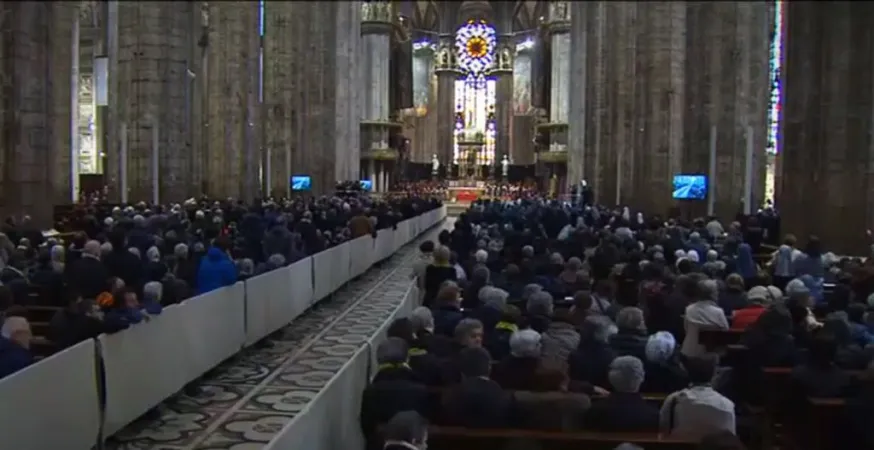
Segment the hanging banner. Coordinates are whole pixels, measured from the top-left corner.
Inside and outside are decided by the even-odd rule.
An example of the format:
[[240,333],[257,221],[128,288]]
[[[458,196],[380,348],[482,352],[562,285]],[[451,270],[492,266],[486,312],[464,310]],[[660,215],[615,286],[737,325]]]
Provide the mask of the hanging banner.
[[531,77],[532,63],[531,55],[527,52],[518,52],[513,65],[513,109],[514,115],[528,115],[533,112],[532,99],[532,79]]

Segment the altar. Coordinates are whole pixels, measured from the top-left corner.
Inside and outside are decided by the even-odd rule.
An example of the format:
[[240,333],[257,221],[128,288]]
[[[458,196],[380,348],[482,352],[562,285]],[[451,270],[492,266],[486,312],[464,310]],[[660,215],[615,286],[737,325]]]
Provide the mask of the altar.
[[447,182],[447,195],[450,201],[454,203],[464,203],[469,204],[484,196],[486,191],[486,186],[485,181],[469,179],[467,180],[451,180]]

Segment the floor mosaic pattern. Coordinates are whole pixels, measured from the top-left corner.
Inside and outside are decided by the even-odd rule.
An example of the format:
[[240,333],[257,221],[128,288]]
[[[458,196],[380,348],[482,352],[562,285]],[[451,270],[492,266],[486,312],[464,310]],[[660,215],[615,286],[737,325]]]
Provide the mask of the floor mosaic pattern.
[[[111,438],[106,447],[110,450],[259,450],[311,401],[353,354],[374,334],[401,302],[410,282],[408,269],[423,237],[404,247],[378,267],[372,268],[357,280],[348,284],[279,332],[271,347],[247,349],[211,372],[198,384],[199,392],[179,395],[166,401],[148,418],[142,418]],[[425,234],[430,239],[436,238],[436,230]]]

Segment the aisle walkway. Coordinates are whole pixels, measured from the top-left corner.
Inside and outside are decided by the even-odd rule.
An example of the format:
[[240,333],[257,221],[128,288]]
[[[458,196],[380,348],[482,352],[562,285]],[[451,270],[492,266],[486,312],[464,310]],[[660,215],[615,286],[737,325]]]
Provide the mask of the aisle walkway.
[[410,283],[409,268],[416,255],[418,244],[425,238],[436,239],[437,229],[403,248],[392,257],[335,293],[332,299],[324,301],[282,330],[272,348],[250,349],[219,367],[199,384],[202,393],[195,396],[180,395],[169,400],[159,407],[160,418],[151,420],[143,419],[129,426],[112,439],[107,448],[113,450],[259,450],[312,399],[343,365],[385,321],[401,302]]

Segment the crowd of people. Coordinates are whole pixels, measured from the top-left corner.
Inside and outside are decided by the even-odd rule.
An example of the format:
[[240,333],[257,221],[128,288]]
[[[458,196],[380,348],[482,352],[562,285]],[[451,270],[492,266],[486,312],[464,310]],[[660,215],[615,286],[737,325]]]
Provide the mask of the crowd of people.
[[[799,430],[787,424],[802,423],[809,398],[841,398],[845,405],[828,438],[835,448],[874,448],[874,260],[861,258],[839,258],[825,251],[816,236],[807,238],[802,246],[790,235],[772,252],[764,244],[769,232],[762,218],[743,217],[727,226],[712,218],[685,222],[589,205],[527,200],[477,202],[435,241],[421,244],[421,258],[411,271],[420,289],[422,306],[390,325],[387,339],[377,348],[378,372],[364,393],[360,424],[371,445],[388,449],[423,448],[427,440],[427,423],[471,429],[529,429],[558,431],[645,432],[700,442],[700,449],[763,448],[750,425],[774,395],[768,373],[783,373],[774,401],[786,434]],[[707,335],[737,337],[733,345],[711,345]]]
[[365,193],[339,185],[336,195],[316,198],[270,199],[247,204],[231,200],[190,199],[180,204],[160,205],[145,204],[117,205],[95,202],[79,205],[63,217],[57,225],[66,234],[43,234],[27,216],[18,221],[7,219],[0,235],[0,378],[19,371],[42,357],[104,333],[117,332],[161,313],[163,307],[287,265],[353,238],[370,235],[439,206],[439,199],[419,193],[376,200]]

